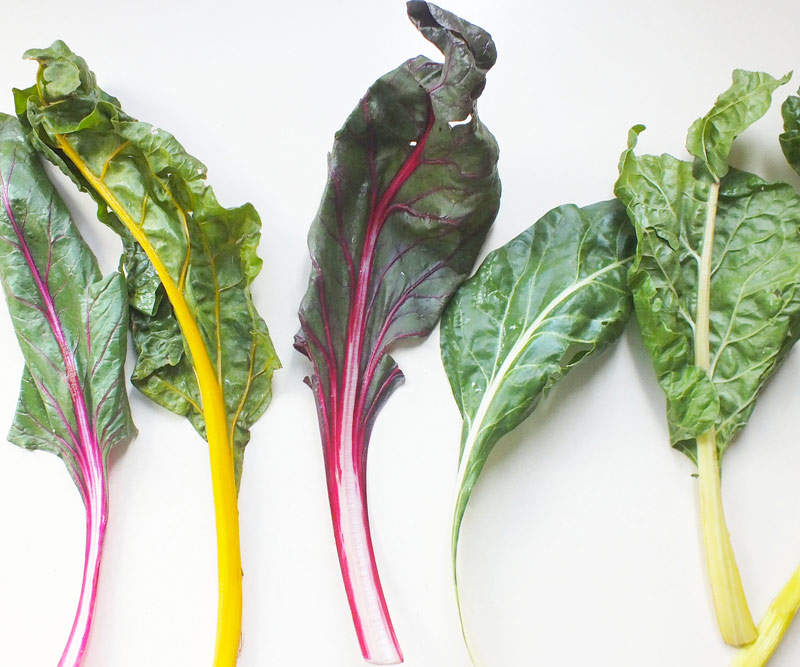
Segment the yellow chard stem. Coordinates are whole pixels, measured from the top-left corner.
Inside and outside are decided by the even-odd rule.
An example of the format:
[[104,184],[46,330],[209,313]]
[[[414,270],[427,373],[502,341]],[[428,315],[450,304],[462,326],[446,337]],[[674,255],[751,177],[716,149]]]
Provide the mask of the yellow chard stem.
[[218,566],[218,610],[217,631],[214,667],[234,667],[238,656],[241,631],[242,601],[242,576],[237,499],[235,483],[232,445],[228,433],[227,415],[222,390],[201,334],[181,291],[169,274],[158,254],[141,228],[103,181],[89,169],[87,164],[66,140],[65,135],[55,135],[58,145],[95,190],[99,193],[140,245],[152,263],[164,287],[188,347],[196,373],[202,401],[209,448],[216,523]]
[[[701,524],[712,595],[719,628],[724,641],[733,646],[741,646],[756,639],[756,631],[746,600],[724,515],[721,494],[719,461],[717,451],[716,432],[713,427],[696,439],[700,498]],[[708,372],[710,368],[710,348],[709,337],[710,315],[710,290],[714,229],[719,191],[719,182],[710,185],[703,242],[698,272],[698,286],[694,349],[696,365]]]
[[697,453],[700,493],[701,522],[707,565],[717,621],[724,641],[731,646],[741,646],[756,639],[756,631],[746,600],[723,511],[715,432],[713,428],[697,439]]
[[739,650],[733,662],[731,667],[763,667],[771,658],[800,607],[800,565],[781,591],[773,600],[758,626],[758,637],[753,643]]

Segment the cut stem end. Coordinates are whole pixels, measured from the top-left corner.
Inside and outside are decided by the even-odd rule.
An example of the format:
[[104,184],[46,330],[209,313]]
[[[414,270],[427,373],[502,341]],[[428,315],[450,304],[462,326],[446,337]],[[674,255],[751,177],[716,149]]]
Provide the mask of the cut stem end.
[[751,644],[741,649],[732,663],[732,667],[763,667],[771,658],[800,607],[800,565],[781,591],[773,600],[758,626],[758,638]]
[[738,647],[755,641],[757,634],[746,600],[723,511],[715,432],[712,428],[697,439],[697,455],[700,491],[700,503],[702,530],[708,570],[717,621],[723,640],[731,646]]

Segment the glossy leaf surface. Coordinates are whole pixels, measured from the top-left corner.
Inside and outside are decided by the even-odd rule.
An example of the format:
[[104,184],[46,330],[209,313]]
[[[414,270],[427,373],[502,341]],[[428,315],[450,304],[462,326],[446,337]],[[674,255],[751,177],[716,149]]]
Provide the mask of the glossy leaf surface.
[[490,253],[474,276],[460,288],[442,318],[441,337],[442,358],[463,422],[457,496],[453,527],[453,565],[455,569],[458,537],[463,515],[473,488],[495,443],[532,413],[544,393],[579,362],[617,340],[630,314],[631,300],[625,277],[633,255],[634,235],[620,202],[613,200],[581,208],[571,205],[557,207],[506,245]]
[[455,288],[467,276],[498,209],[500,189],[496,143],[477,115],[475,104],[484,87],[486,71],[495,63],[496,51],[487,32],[427,2],[409,2],[408,15],[420,31],[446,54],[444,64],[418,56],[375,81],[337,134],[329,160],[329,179],[308,237],[313,266],[309,286],[300,308],[301,329],[295,346],[312,361],[311,385],[318,409],[335,535],[357,633],[366,659],[398,662],[401,658],[381,592],[367,526],[365,467],[369,434],[380,406],[402,379],[402,373],[387,352],[397,340],[428,335]]

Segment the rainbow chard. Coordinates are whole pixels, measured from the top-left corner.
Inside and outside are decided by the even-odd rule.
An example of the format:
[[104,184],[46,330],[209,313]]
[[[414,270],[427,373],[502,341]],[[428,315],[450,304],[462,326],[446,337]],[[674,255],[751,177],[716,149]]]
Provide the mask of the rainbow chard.
[[65,667],[80,665],[87,647],[94,610],[108,508],[106,468],[109,449],[134,435],[123,374],[127,345],[127,304],[125,282],[118,272],[103,279],[94,256],[74,226],[66,208],[47,177],[16,118],[2,114],[0,124],[0,274],[12,320],[25,361],[19,402],[8,440],[22,447],[52,452],[62,458],[80,493],[86,509],[86,545],[83,581],[73,627],[58,666]]
[[686,146],[694,159],[691,163],[668,155],[635,155],[634,148],[643,126],[633,127],[621,158],[615,192],[626,206],[637,233],[637,254],[629,274],[636,316],[659,383],[665,394],[671,444],[697,463],[701,521],[710,584],[718,625],[724,641],[736,647],[753,641],[757,634],[747,604],[724,515],[720,483],[720,458],[751,414],[760,391],[800,335],[800,199],[789,184],[767,182],[757,176],[729,167],[728,159],[734,139],[768,110],[773,92],[789,78],[776,79],[763,73],[735,70],[731,87],[719,96],[711,110],[690,127]]
[[453,292],[470,270],[498,210],[500,189],[496,142],[477,116],[475,102],[484,87],[486,71],[495,63],[496,51],[488,33],[431,4],[410,1],[407,13],[417,28],[446,54],[444,65],[419,56],[375,81],[337,135],[329,161],[329,180],[308,237],[313,267],[308,288],[299,311],[301,326],[295,346],[312,361],[311,387],[317,404],[334,534],[346,591],[363,657],[376,665],[403,661],[384,598],[371,545],[366,493],[366,460],[369,437],[378,409],[402,380],[402,373],[387,351],[399,339],[427,336]]
[[441,356],[463,420],[459,466],[451,541],[453,573],[465,641],[466,639],[458,589],[457,564],[459,534],[466,507],[474,487],[495,444],[531,414],[546,391],[578,363],[618,339],[631,312],[631,300],[625,277],[633,255],[634,235],[621,204],[615,199],[581,208],[569,204],[552,210],[527,230],[501,248],[491,252],[473,277],[460,288],[443,315],[441,329]]
[[97,201],[99,217],[121,235],[124,244],[133,337],[138,356],[133,375],[133,384],[152,400],[187,418],[208,441],[217,526],[219,597],[215,665],[229,667],[236,663],[240,641],[242,597],[237,498],[244,448],[249,439],[249,428],[269,403],[272,372],[279,366],[265,323],[257,313],[250,294],[250,284],[262,266],[256,250],[260,236],[260,219],[252,205],[223,209],[205,180],[205,166],[186,152],[172,135],[126,115],[118,100],[101,90],[84,60],[71,52],[63,42],[55,42],[49,49],[31,50],[25,55],[39,62],[36,86],[15,92],[17,112],[37,147]]

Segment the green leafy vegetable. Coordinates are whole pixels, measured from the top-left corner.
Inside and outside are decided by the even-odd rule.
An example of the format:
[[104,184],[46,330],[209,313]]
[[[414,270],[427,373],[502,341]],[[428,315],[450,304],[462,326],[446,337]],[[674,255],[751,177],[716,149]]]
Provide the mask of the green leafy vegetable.
[[756,632],[748,609],[723,514],[719,480],[719,458],[751,414],[759,391],[799,336],[800,312],[800,199],[788,184],[766,182],[757,176],[728,167],[728,156],[734,138],[767,111],[772,92],[789,78],[777,80],[765,74],[735,70],[731,88],[721,95],[708,114],[696,121],[689,131],[687,147],[696,160],[692,163],[669,156],[636,156],[633,150],[642,125],[631,130],[628,148],[622,155],[616,193],[626,205],[639,242],[629,278],[644,343],[653,358],[657,378],[666,395],[671,443],[698,464],[703,533],[713,597],[722,637],[735,647],[755,640]]
[[780,145],[787,160],[794,170],[800,174],[800,97],[792,95],[787,98],[782,106],[782,114],[784,122],[784,133],[780,135]]
[[110,448],[134,435],[123,374],[127,347],[127,300],[124,280],[118,272],[102,278],[95,258],[72,223],[68,211],[45,174],[37,155],[27,142],[18,120],[0,113],[0,275],[12,320],[25,359],[20,398],[8,440],[24,448],[46,450],[61,457],[77,486],[86,508],[86,545],[83,583],[72,630],[58,667],[80,666],[89,640],[108,512],[107,459]]
[[329,160],[329,180],[308,237],[313,270],[300,310],[301,329],[295,347],[312,360],[313,372],[309,380],[317,405],[333,525],[342,573],[357,636],[364,658],[377,664],[394,664],[403,661],[381,587],[371,541],[366,498],[366,468],[369,437],[377,412],[404,376],[388,352],[397,340],[426,336],[435,325],[448,299],[469,272],[497,212],[500,193],[496,142],[477,115],[476,102],[484,88],[486,74],[497,58],[493,41],[487,32],[432,4],[416,1],[407,3],[409,17],[424,36],[444,52],[444,64],[419,55],[374,82],[338,133]]
[[623,207],[615,199],[583,208],[570,205],[555,208],[518,237],[489,254],[475,275],[460,288],[443,315],[441,330],[441,356],[463,420],[456,503],[452,529],[452,565],[458,599],[457,554],[460,527],[472,490],[495,443],[532,413],[544,393],[578,363],[618,338],[632,310],[625,276],[633,254],[634,236]]
[[63,42],[55,42],[49,49],[28,51],[27,56],[40,62],[36,86],[15,92],[17,112],[37,146],[98,203],[100,218],[121,235],[126,253],[124,266],[128,277],[133,337],[138,355],[133,381],[148,397],[179,414],[184,414],[209,442],[217,522],[220,593],[216,665],[234,665],[238,653],[241,619],[241,574],[236,493],[249,428],[269,403],[271,375],[279,365],[265,325],[253,306],[249,286],[262,264],[255,251],[260,237],[260,219],[251,204],[228,210],[220,206],[206,180],[206,168],[185,150],[172,135],[126,115],[117,100],[100,89],[83,59],[73,54]]
[[[795,571],[779,593],[772,601],[758,625],[758,638],[752,643],[739,651],[733,663],[734,667],[763,667],[769,660],[777,648],[790,624],[800,608],[800,565]],[[784,133],[780,135],[780,143],[787,161],[800,174],[800,96],[789,96],[781,107],[784,123]]]

